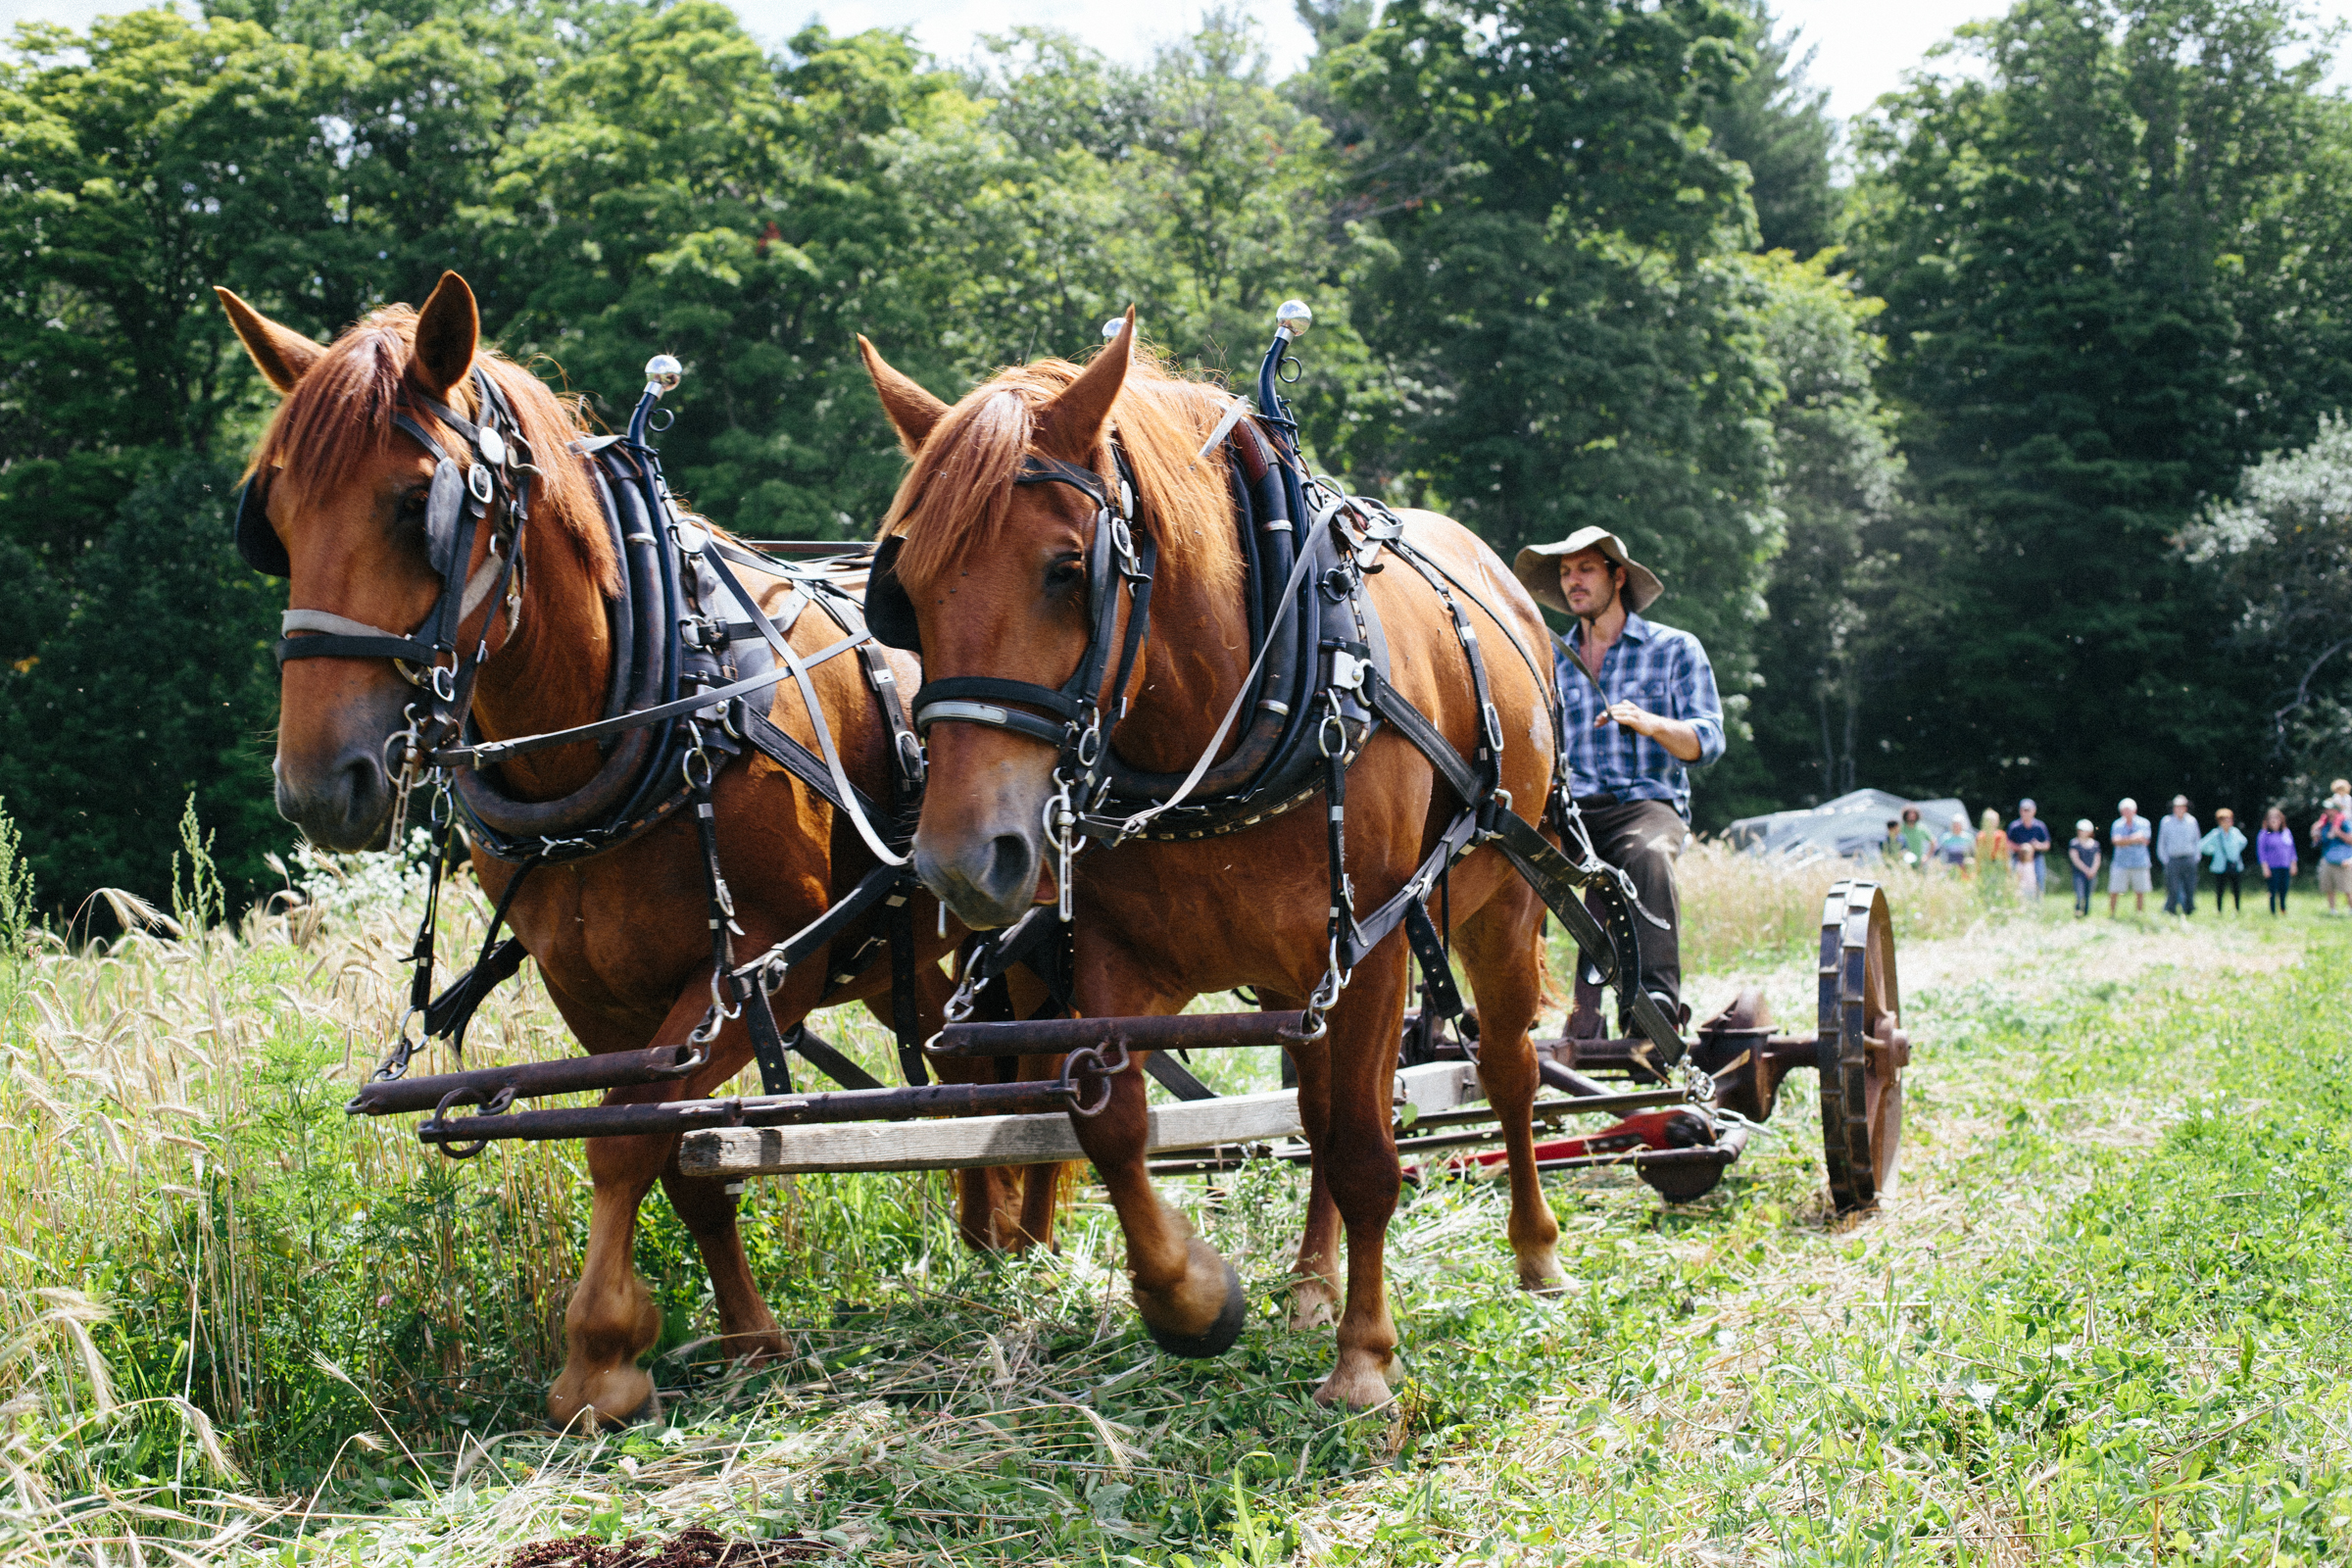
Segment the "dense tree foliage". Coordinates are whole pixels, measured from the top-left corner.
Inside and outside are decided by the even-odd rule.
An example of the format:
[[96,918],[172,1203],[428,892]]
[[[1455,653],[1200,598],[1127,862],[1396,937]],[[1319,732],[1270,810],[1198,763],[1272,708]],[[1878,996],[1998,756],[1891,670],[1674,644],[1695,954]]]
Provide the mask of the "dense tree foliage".
[[1859,128],[1855,188],[1833,184],[1834,133],[1796,39],[1750,0],[1298,0],[1318,50],[1305,72],[1277,83],[1249,25],[1224,12],[1146,64],[1113,62],[1051,31],[1015,30],[951,71],[892,33],[806,31],[764,50],[717,0],[214,0],[201,20],[163,10],[19,33],[0,86],[0,783],[53,912],[108,882],[160,896],[191,792],[234,886],[252,889],[288,834],[267,808],[275,589],[233,562],[223,516],[237,463],[270,405],[210,300],[220,282],[320,338],[456,266],[477,289],[490,334],[613,419],[657,349],[687,360],[669,471],[699,507],[753,537],[860,535],[880,513],[900,461],[849,346],[858,330],[946,396],[1004,362],[1089,349],[1104,318],[1135,302],[1153,342],[1207,374],[1247,371],[1281,297],[1315,305],[1299,398],[1315,462],[1379,494],[1451,510],[1505,550],[1593,521],[1618,529],[1671,583],[1657,614],[1707,639],[1735,715],[1733,753],[1700,784],[1700,824],[1866,782],[1927,791],[2133,790],[2268,778],[2286,767],[2244,690],[2292,687],[2314,648],[2255,632],[2240,579],[2255,556],[2184,553],[2178,540],[2263,452],[2302,444],[2345,395],[2346,113],[2273,0],[2034,0],[1965,35],[1983,68],[1920,80]]
[[2282,0],[2024,0],[2007,17],[1962,29],[1975,72],[1924,79],[1863,126],[1856,253],[1867,287],[1886,300],[1887,389],[1904,416],[1905,445],[1924,514],[1898,568],[1919,586],[1918,611],[1871,644],[1864,723],[1888,788],[1935,786],[1973,796],[2055,795],[2068,815],[2118,796],[2258,791],[2267,777],[2262,677],[2215,638],[2217,602],[2173,543],[2209,497],[2230,493],[2240,467],[2263,450],[2299,441],[2346,393],[2346,188],[2341,104],[2316,93],[2326,62],[2305,49]]

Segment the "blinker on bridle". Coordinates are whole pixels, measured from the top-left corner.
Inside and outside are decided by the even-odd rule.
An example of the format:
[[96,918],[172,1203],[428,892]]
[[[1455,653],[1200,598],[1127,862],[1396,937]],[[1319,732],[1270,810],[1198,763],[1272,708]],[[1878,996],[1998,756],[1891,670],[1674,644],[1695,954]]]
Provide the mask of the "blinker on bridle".
[[[1089,640],[1074,671],[1059,688],[992,676],[963,676],[926,681],[912,700],[912,726],[919,736],[941,722],[968,723],[1020,735],[1055,748],[1054,794],[1046,807],[1045,830],[1057,858],[1059,916],[1070,919],[1070,859],[1084,839],[1074,831],[1078,817],[1107,786],[1104,724],[1100,699],[1114,641],[1120,650],[1110,689],[1117,707],[1109,721],[1115,724],[1125,713],[1127,688],[1148,630],[1150,597],[1156,561],[1155,541],[1135,538],[1135,481],[1127,456],[1114,434],[1110,445],[1117,480],[1115,494],[1093,469],[1050,458],[1025,455],[1013,485],[1062,484],[1079,491],[1096,504],[1092,541],[1087,553]],[[915,609],[895,568],[905,539],[896,535],[880,544],[869,571],[866,605],[868,626],[879,640],[920,654]],[[1123,638],[1116,628],[1120,582],[1126,587],[1131,610]]]
[[[537,472],[512,408],[493,380],[477,366],[471,371],[480,399],[481,421],[470,421],[446,405],[411,392],[409,398],[466,440],[474,462],[463,469],[437,438],[403,408],[392,415],[395,426],[417,442],[436,463],[426,502],[427,561],[443,580],[442,590],[421,623],[405,635],[320,610],[287,610],[273,651],[277,662],[315,658],[386,658],[395,661],[403,676],[447,704],[456,701],[457,665],[441,665],[442,655],[459,656],[458,633],[464,622],[496,588],[500,598],[518,567],[529,474]],[[291,577],[289,554],[267,517],[268,474],[258,472],[241,491],[235,528],[237,553],[247,565],[269,576]],[[504,488],[509,495],[502,537],[511,540],[503,557],[497,552],[469,578],[466,573],[477,529]]]

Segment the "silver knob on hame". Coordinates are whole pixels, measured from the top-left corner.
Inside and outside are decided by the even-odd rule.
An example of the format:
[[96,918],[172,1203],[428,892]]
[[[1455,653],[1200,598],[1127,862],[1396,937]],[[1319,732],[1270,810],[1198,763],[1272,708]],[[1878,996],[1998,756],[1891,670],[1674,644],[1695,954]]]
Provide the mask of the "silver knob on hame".
[[1102,338],[1106,343],[1114,341],[1126,323],[1125,315],[1111,317],[1103,322],[1102,328]]
[[679,360],[669,354],[659,354],[648,360],[645,368],[648,392],[658,397],[676,386],[682,377],[683,368]]
[[1277,330],[1290,340],[1295,340],[1308,330],[1312,322],[1312,311],[1303,301],[1293,299],[1282,302],[1277,311]]

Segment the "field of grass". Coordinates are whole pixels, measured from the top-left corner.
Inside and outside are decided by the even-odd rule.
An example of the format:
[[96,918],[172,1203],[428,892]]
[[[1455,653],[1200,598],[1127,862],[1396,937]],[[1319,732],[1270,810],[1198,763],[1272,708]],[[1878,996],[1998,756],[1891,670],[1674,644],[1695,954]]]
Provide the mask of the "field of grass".
[[[596,1440],[551,1433],[538,1416],[587,1208],[576,1148],[505,1146],[461,1165],[419,1150],[409,1127],[348,1123],[339,1107],[398,1016],[405,889],[381,864],[348,868],[341,898],[220,926],[199,867],[173,917],[98,952],[43,945],[0,965],[0,1556],[25,1562],[492,1565],[544,1537],[661,1538],[699,1525],[856,1562],[2272,1563],[2352,1560],[2352,1074],[2344,928],[2317,917],[2073,922],[2060,900],[2022,909],[1955,882],[1897,885],[1907,1022],[1916,1043],[1903,1180],[1882,1213],[1839,1225],[1825,1215],[1811,1085],[1795,1079],[1765,1137],[1713,1196],[1678,1210],[1615,1174],[1552,1179],[1570,1288],[1545,1299],[1515,1291],[1494,1190],[1456,1182],[1408,1191],[1392,1239],[1392,1282],[1410,1376],[1392,1406],[1349,1417],[1311,1404],[1330,1336],[1286,1333],[1274,1302],[1303,1194],[1288,1168],[1169,1185],[1251,1283],[1260,1311],[1233,1354],[1205,1364],[1159,1359],[1134,1324],[1109,1213],[1082,1188],[1055,1253],[981,1259],[956,1247],[944,1180],[916,1175],[769,1180],[746,1196],[746,1238],[793,1348],[787,1363],[746,1376],[706,1360],[709,1296],[688,1240],[657,1198],[638,1257],[664,1309],[662,1420]],[[1827,873],[1776,874],[1702,854],[1686,878],[1699,1010],[1761,983],[1787,1028],[1810,1017],[1809,941]],[[469,1056],[544,1058],[570,1049],[528,974],[482,1014]],[[827,1028],[879,1070],[888,1043],[846,1014]],[[479,931],[473,906],[448,923],[452,953]]]

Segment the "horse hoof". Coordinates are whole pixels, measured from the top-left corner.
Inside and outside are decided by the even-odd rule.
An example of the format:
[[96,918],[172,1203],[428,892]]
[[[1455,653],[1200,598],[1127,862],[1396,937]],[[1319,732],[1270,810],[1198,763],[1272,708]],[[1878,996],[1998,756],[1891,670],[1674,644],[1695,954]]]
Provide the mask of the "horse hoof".
[[1385,1370],[1374,1366],[1368,1356],[1356,1360],[1343,1356],[1342,1361],[1316,1390],[1313,1398],[1322,1405],[1343,1404],[1349,1408],[1360,1410],[1387,1403],[1394,1396]]
[[1294,1286],[1289,1328],[1294,1333],[1309,1332],[1334,1325],[1338,1320],[1341,1298],[1328,1282],[1318,1279],[1297,1281]]
[[1145,1327],[1154,1345],[1164,1353],[1187,1359],[1205,1359],[1221,1355],[1238,1341],[1246,1323],[1248,1301],[1242,1283],[1231,1262],[1220,1258],[1226,1289],[1225,1300],[1218,1316],[1207,1329],[1197,1335],[1182,1335],[1162,1330],[1146,1320]]

